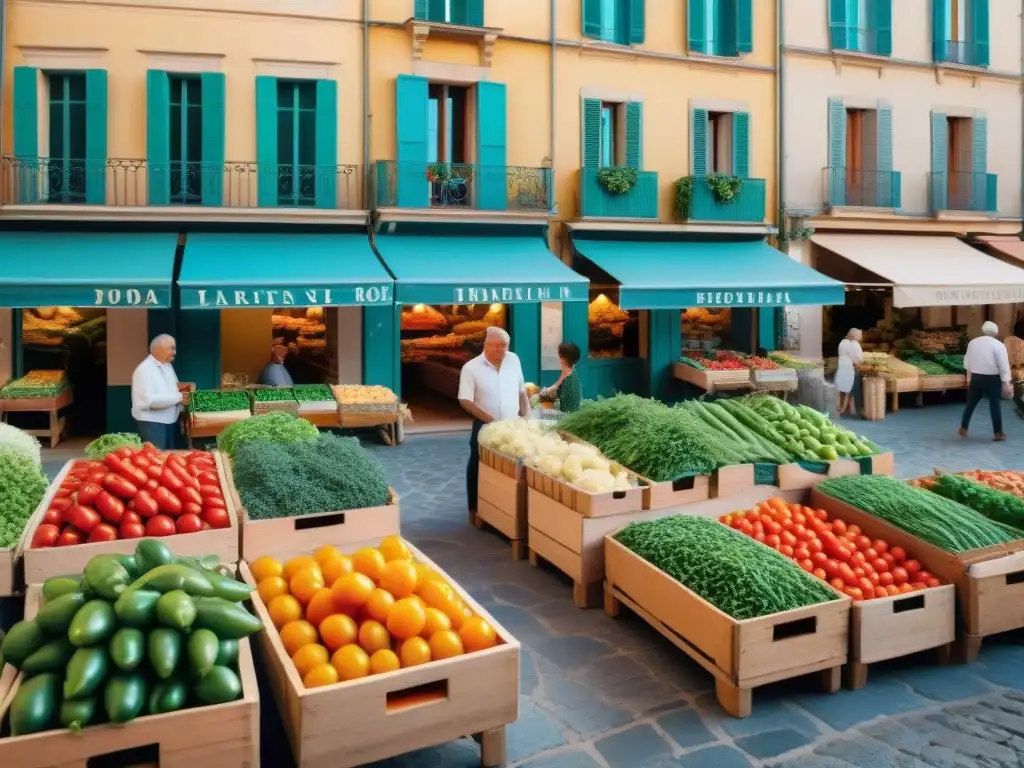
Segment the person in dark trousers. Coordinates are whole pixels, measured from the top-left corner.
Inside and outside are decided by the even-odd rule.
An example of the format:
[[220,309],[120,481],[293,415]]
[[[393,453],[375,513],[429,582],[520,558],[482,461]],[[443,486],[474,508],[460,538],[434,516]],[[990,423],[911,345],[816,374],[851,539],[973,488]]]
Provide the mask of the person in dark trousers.
[[1010,368],[1005,345],[996,338],[998,326],[989,320],[982,325],[983,335],[971,341],[965,354],[964,363],[968,378],[968,393],[967,404],[963,413],[959,434],[965,438],[968,434],[968,428],[973,412],[982,399],[988,398],[994,433],[994,440],[999,441],[1005,440],[1006,436],[1002,429],[1001,397],[1011,397],[1012,391]]

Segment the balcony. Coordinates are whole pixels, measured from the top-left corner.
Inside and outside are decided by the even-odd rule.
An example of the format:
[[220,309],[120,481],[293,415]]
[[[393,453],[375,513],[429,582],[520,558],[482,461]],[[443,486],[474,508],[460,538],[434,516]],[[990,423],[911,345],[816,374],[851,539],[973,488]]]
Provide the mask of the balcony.
[[579,193],[579,216],[585,218],[659,219],[658,196],[659,192],[657,172],[637,171],[637,182],[629,191],[619,194],[609,192],[598,181],[599,168],[582,168],[580,172]]
[[547,217],[551,204],[551,170],[547,168],[512,166],[484,166],[448,163],[377,161],[373,177],[375,185],[374,198],[376,208],[429,210],[433,212],[446,212],[455,215],[478,212],[509,214],[509,218]]
[[857,207],[898,209],[902,207],[901,172],[834,167],[825,167],[823,171],[823,195],[825,204],[830,207]]
[[120,214],[141,213],[175,219],[222,217],[226,208],[245,217],[257,212],[265,219],[268,208],[277,209],[271,218],[329,218],[326,211],[334,211],[334,215],[365,212],[362,202],[363,177],[359,166],[261,165],[251,162],[227,162],[222,165],[197,162],[150,162],[138,159],[68,160],[61,158],[20,158],[0,157],[0,202],[6,215],[52,218],[63,212],[69,217],[115,218]]
[[948,211],[952,212],[990,214],[997,211],[998,175],[981,172],[954,171],[928,174],[929,208],[933,215]]
[[892,30],[877,30],[869,28],[855,28],[842,25],[831,25],[830,30],[833,50],[846,51],[858,53],[887,56],[891,55],[892,41]]
[[[702,177],[685,177],[677,183],[676,215],[681,219],[692,221],[750,223],[764,223],[766,208],[766,180],[712,175]],[[728,199],[724,199],[714,188],[719,177],[727,186],[738,186]]]
[[965,66],[986,67],[989,63],[989,45],[985,43],[979,44],[973,41],[947,40],[934,40],[933,45],[933,59],[937,63],[955,64]]

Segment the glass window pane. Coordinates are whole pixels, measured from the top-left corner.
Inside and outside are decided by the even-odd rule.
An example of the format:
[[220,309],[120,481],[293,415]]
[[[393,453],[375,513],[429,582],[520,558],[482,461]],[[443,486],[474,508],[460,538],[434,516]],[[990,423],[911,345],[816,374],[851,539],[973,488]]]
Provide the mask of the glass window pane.
[[72,100],[80,101],[84,101],[86,97],[85,75],[72,75],[68,76],[69,86],[69,95]]
[[183,79],[176,77],[172,77],[170,80],[170,100],[172,104],[180,104],[182,100]]
[[49,108],[49,156],[52,158],[60,158],[65,156],[63,121],[63,104],[59,101],[51,101]]
[[70,105],[69,112],[70,117],[68,129],[71,158],[79,160],[85,158],[86,132],[85,109],[84,103],[73,103]]
[[202,106],[202,83],[201,79],[196,78],[188,81],[188,86],[187,103],[190,105]]
[[315,164],[315,112],[303,111],[299,115],[299,152],[298,163],[306,165],[311,165]]
[[277,86],[277,102],[279,108],[291,108],[294,104],[294,90],[291,83],[282,81],[278,81]]
[[439,120],[438,101],[435,97],[428,100],[428,129],[427,152],[427,161],[431,163],[437,162],[438,158],[439,126],[438,124]]
[[202,158],[202,111],[200,106],[192,105],[187,108],[188,125],[187,123],[187,148],[186,159],[190,161],[200,161]]
[[293,150],[293,112],[290,110],[280,110],[278,114],[278,154],[277,161],[279,165],[287,165],[294,163]]
[[316,109],[316,85],[312,81],[298,84],[299,96],[299,107],[303,109]]
[[604,167],[613,165],[613,153],[614,145],[613,124],[614,123],[612,109],[608,107],[603,107],[601,113],[600,165]]
[[170,109],[170,161],[178,162],[182,160],[181,107],[173,103]]
[[601,38],[605,40],[612,41],[616,40],[616,21],[618,13],[619,0],[601,0]]

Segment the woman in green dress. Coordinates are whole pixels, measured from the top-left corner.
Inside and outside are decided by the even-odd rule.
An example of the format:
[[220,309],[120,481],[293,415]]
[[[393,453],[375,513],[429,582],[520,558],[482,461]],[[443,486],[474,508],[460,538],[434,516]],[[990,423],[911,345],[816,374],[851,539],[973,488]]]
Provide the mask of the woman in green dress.
[[564,413],[570,413],[579,409],[582,401],[582,391],[580,382],[574,366],[579,362],[581,356],[580,349],[573,343],[563,343],[558,346],[558,354],[561,365],[561,374],[556,383],[542,391],[541,397],[556,398],[558,410]]

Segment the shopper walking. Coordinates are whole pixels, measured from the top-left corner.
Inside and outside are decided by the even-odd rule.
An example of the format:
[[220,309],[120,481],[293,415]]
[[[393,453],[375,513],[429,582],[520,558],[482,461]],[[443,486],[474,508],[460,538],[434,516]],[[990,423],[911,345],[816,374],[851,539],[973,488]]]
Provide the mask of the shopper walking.
[[1002,429],[1001,397],[1009,398],[1012,394],[1011,375],[1006,347],[997,339],[998,327],[994,322],[988,321],[982,325],[982,335],[969,343],[964,360],[964,364],[968,379],[968,393],[967,404],[963,413],[959,434],[966,437],[973,412],[982,399],[988,398],[995,441],[1005,440],[1006,436]]
[[858,328],[851,328],[844,340],[840,342],[838,349],[838,366],[834,381],[838,392],[837,417],[841,417],[848,409],[851,414],[856,414],[856,401],[853,395],[857,375],[856,366],[863,363],[863,353],[860,343],[863,334]]
[[519,358],[509,350],[510,337],[503,329],[492,326],[487,329],[482,354],[466,363],[461,370],[458,398],[461,407],[473,417],[470,441],[470,453],[466,474],[468,509],[475,513],[477,509],[478,464],[479,460],[478,436],[481,426],[492,421],[524,417],[529,414],[529,401],[525,388],[525,382]]
[[138,433],[143,440],[152,443],[157,449],[166,450],[173,449],[180,407],[183,397],[172,363],[176,355],[176,343],[173,337],[163,334],[154,338],[150,345],[150,355],[134,370],[131,387],[132,415],[136,422]]
[[580,361],[581,353],[577,345],[563,342],[557,349],[561,367],[561,374],[558,380],[551,386],[541,391],[541,399],[557,400],[557,409],[563,413],[570,413],[579,409],[582,401],[582,391],[580,382],[574,366]]

